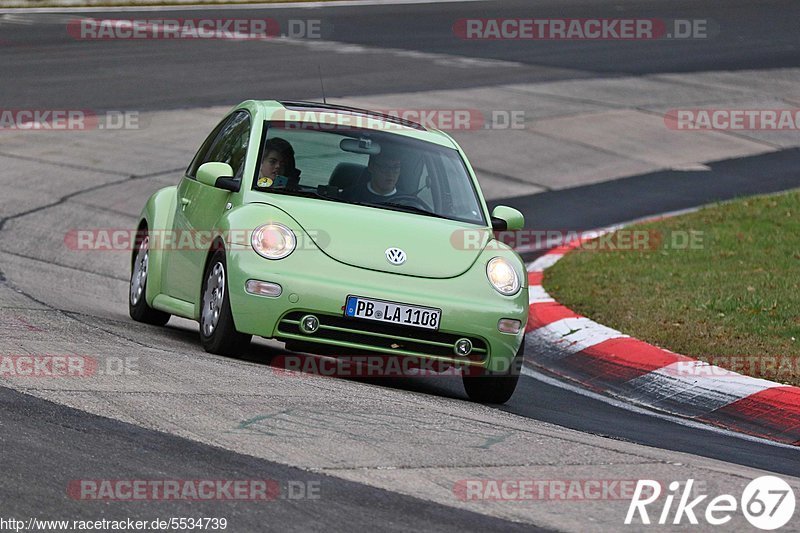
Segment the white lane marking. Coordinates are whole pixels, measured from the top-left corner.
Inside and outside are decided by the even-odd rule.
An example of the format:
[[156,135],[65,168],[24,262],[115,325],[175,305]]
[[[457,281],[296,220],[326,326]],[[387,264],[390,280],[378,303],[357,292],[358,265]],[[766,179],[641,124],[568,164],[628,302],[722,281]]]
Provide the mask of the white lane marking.
[[[310,50],[331,52],[339,54],[386,54],[401,58],[429,61],[438,66],[463,69],[486,68],[519,68],[525,66],[521,63],[496,59],[488,59],[403,49],[375,47],[329,40],[280,37],[261,38],[247,34],[219,31],[210,31],[210,36],[201,38],[197,36],[200,30],[185,32],[187,38],[226,40],[230,42],[244,42],[259,41],[266,44],[299,46]],[[66,24],[72,21],[77,21],[80,17],[46,17],[26,16],[22,14],[7,14],[0,16],[0,23],[28,25],[37,24]],[[148,33],[162,34],[167,26],[154,21],[148,21]],[[122,19],[101,19],[113,27],[129,28],[130,20]]]
[[418,59],[431,61],[435,64],[442,66],[460,68],[485,68],[490,67],[513,68],[524,67],[523,63],[494,59],[486,59],[452,55],[448,54],[391,48],[374,47],[342,42],[314,39],[301,39],[284,37],[280,38],[261,40],[267,44],[281,44],[305,47],[312,50],[317,49],[335,53],[350,54],[387,54],[402,58]]
[[22,16],[15,14],[7,14],[0,16],[0,23],[14,24],[21,25],[32,25],[37,22],[31,17],[27,17],[23,15]]
[[764,445],[797,450],[797,446],[782,443],[741,433],[685,418],[679,417],[636,405],[627,401],[603,395],[562,380],[546,375],[527,366],[523,366],[521,373],[526,376],[549,385],[569,391],[582,396],[608,404],[616,408],[638,414],[657,418],[690,428],[707,431]]
[[564,254],[546,254],[541,256],[532,262],[527,266],[527,272],[542,272],[552,266],[562,258]]
[[465,2],[477,2],[486,0],[341,0],[328,2],[317,1],[311,2],[263,3],[243,4],[190,4],[143,6],[82,6],[2,8],[0,13],[42,13],[65,12],[106,12],[159,11],[222,10],[226,11],[235,10],[264,9],[312,9],[326,7],[339,7],[397,5],[430,4]]
[[578,318],[565,318],[551,323],[530,332],[526,335],[532,335],[552,343],[564,355],[577,353],[607,340],[617,338],[624,338],[629,336],[614,329],[604,326],[584,317]]
[[624,384],[626,397],[630,397],[639,403],[659,408],[666,408],[671,405],[680,404],[681,413],[691,416],[700,416],[767,389],[782,386],[777,383],[732,372],[701,361],[692,360],[676,362],[633,379]]
[[41,15],[37,15],[15,12],[0,14],[0,24],[31,25],[63,25],[78,18],[74,15],[45,14]]
[[541,285],[530,285],[529,288],[529,305],[540,303],[550,303],[555,301],[544,289]]

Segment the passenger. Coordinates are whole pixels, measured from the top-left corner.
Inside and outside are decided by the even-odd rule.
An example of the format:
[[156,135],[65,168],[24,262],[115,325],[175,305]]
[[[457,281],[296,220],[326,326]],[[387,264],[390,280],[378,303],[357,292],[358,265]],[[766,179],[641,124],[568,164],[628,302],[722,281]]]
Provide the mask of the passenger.
[[[300,172],[296,168],[293,148],[289,142],[281,138],[276,137],[267,140],[264,150],[264,156],[259,171],[259,176],[256,185],[260,188],[266,188],[270,187],[277,181],[279,185],[285,186],[290,185],[296,185],[299,177]],[[286,177],[285,183],[281,183],[279,176]]]
[[396,151],[384,147],[379,154],[371,155],[367,166],[360,179],[352,188],[345,191],[343,196],[349,201],[372,203],[381,203],[389,201],[398,194],[396,186],[402,170],[402,160],[400,154]]

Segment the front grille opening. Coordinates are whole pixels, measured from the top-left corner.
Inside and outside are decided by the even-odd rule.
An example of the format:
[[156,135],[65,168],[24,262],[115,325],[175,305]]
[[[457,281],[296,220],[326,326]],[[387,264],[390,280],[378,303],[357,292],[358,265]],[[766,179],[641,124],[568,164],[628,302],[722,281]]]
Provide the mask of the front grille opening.
[[348,318],[338,316],[313,313],[320,319],[320,327],[318,331],[309,335],[302,333],[299,327],[299,321],[308,312],[300,311],[293,311],[284,316],[279,323],[278,332],[285,335],[302,336],[304,342],[312,343],[320,339],[361,345],[367,354],[370,348],[386,351],[399,351],[410,352],[422,356],[428,355],[448,357],[476,362],[484,361],[488,355],[488,348],[486,342],[478,337],[468,336],[473,345],[473,352],[467,357],[457,356],[454,351],[455,342],[465,336],[450,333],[417,329],[394,325]]

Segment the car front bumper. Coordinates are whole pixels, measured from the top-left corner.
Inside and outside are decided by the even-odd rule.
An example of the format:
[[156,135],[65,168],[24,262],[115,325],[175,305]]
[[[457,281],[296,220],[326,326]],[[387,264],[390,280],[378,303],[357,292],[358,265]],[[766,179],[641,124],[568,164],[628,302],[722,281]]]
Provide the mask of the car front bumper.
[[[528,290],[525,283],[516,295],[509,297],[498,294],[486,279],[485,262],[482,258],[466,272],[454,278],[440,279],[421,278],[368,270],[343,264],[316,250],[297,250],[286,259],[271,261],[258,256],[250,247],[237,247],[228,251],[229,291],[232,312],[237,331],[269,338],[313,344],[330,349],[340,349],[342,355],[363,351],[403,356],[413,356],[460,365],[476,366],[495,371],[503,371],[510,365],[522,342],[528,314]],[[441,309],[442,315],[438,331],[380,323],[361,319],[344,318],[344,304],[349,295]],[[254,295],[244,290],[248,279],[280,284],[282,292],[276,297]],[[320,327],[314,334],[303,333],[299,326],[299,318],[311,313],[320,319]],[[521,324],[518,334],[500,332],[497,325],[501,319],[519,320]],[[471,339],[474,349],[469,356],[456,355],[454,343],[461,338]]]

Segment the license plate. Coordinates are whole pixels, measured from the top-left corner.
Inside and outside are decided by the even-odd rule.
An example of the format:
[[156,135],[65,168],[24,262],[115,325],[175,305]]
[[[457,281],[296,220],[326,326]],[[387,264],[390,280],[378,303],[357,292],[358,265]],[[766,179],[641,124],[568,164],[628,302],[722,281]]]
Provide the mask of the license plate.
[[353,296],[348,296],[345,307],[345,316],[349,317],[434,330],[438,330],[441,316],[441,310],[437,309]]

